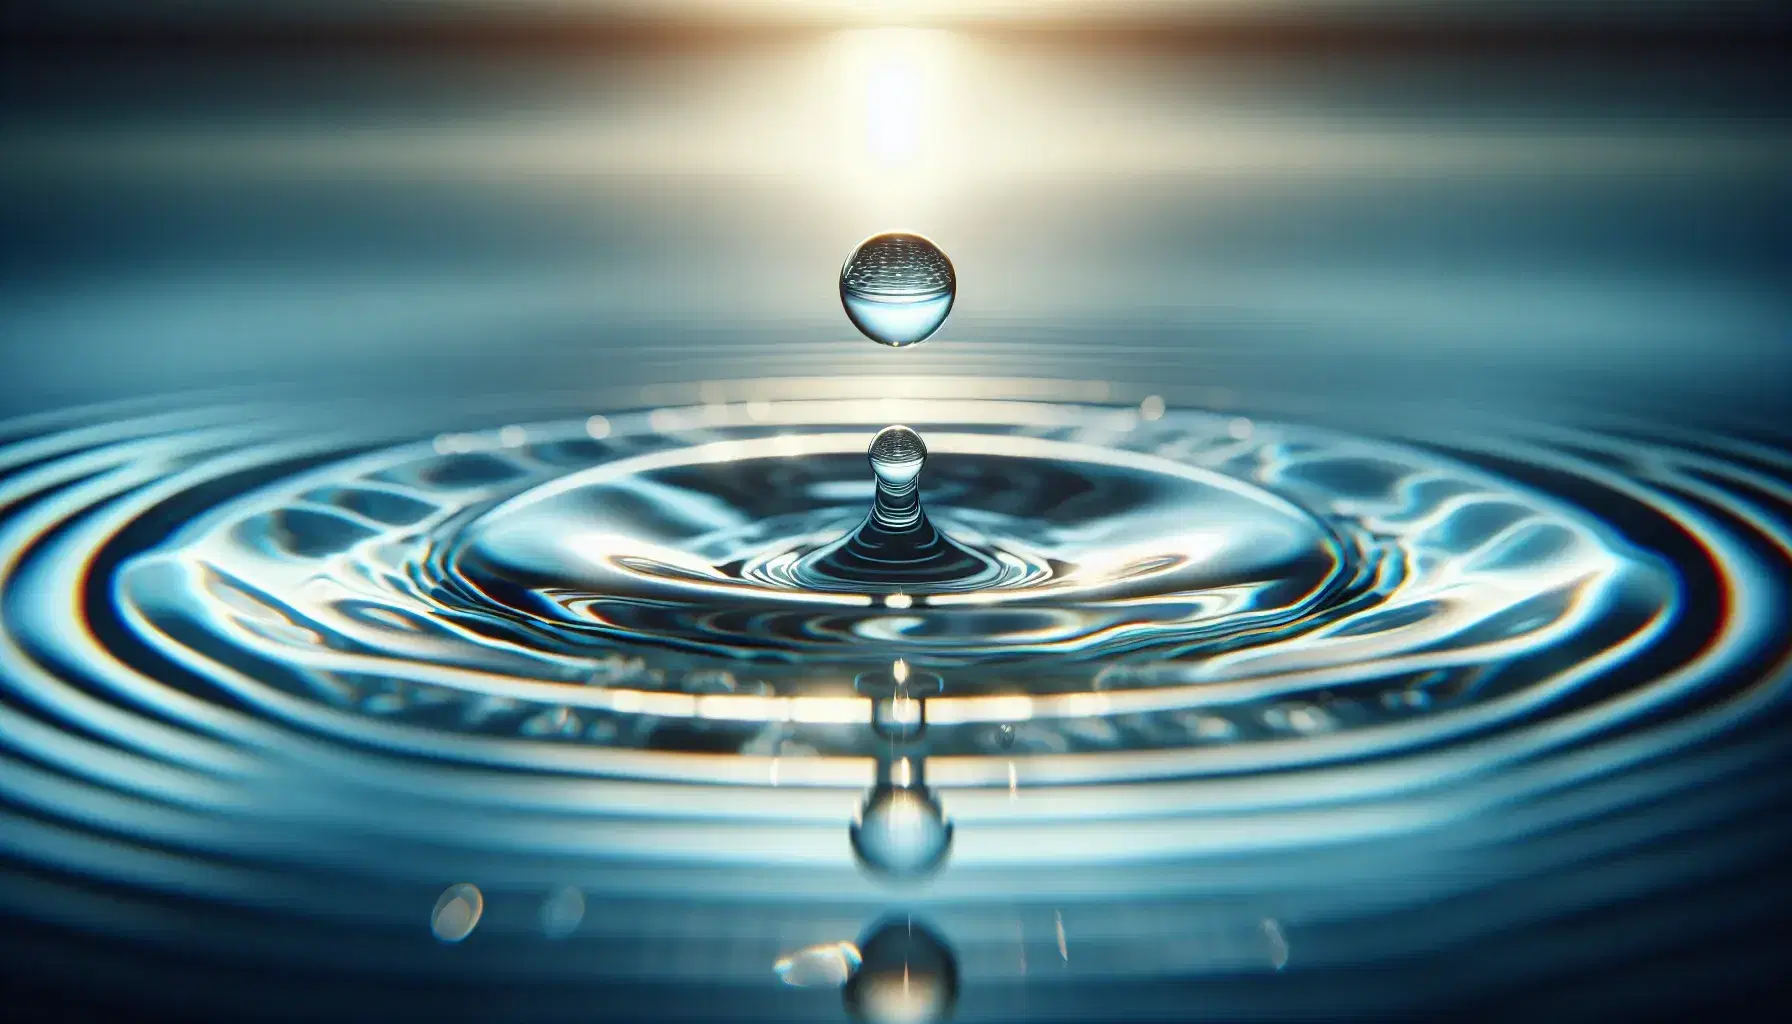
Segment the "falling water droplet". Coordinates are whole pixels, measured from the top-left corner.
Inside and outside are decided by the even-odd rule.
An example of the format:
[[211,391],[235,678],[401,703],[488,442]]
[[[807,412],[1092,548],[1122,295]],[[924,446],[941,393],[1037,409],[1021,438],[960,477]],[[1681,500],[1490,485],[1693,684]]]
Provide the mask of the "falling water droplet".
[[853,1019],[871,1024],[924,1024],[949,1018],[955,1005],[959,984],[957,963],[949,948],[927,929],[908,920],[896,920],[882,926],[860,944],[862,963],[845,986],[844,997],[846,1009]]
[[545,935],[550,938],[564,938],[576,931],[584,916],[586,909],[586,901],[580,889],[568,886],[555,891],[543,903],[540,913],[541,926]]
[[1003,749],[1008,749],[1013,747],[1016,737],[1016,727],[1012,724],[1004,723],[998,727],[997,734],[998,742]]
[[855,852],[866,867],[881,874],[900,877],[924,874],[937,867],[944,859],[949,847],[952,829],[938,803],[919,786],[881,785],[874,790],[861,811],[860,820],[852,826],[850,837]]
[[448,887],[437,900],[431,915],[431,929],[438,940],[448,943],[458,943],[472,933],[483,912],[483,895],[476,885],[468,883],[458,883]]
[[861,243],[846,260],[840,275],[840,294],[847,314],[856,327],[869,338],[887,346],[900,347],[917,344],[934,334],[945,320],[953,304],[956,291],[955,271],[950,261],[936,245],[922,236],[904,233],[887,233],[874,236]]

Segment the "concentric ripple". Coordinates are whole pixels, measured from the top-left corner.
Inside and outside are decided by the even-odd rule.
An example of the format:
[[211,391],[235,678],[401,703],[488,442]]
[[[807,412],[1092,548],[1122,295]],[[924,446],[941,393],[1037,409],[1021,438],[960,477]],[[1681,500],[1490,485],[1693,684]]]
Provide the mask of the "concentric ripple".
[[[1075,890],[1136,908],[1124,943],[1186,943],[1190,927],[1231,935],[1200,960],[1093,961],[1094,972],[1272,970],[1265,934],[1282,962],[1344,965],[1462,940],[1498,922],[1363,931],[1345,924],[1507,879],[1540,879],[1637,842],[1637,827],[1531,848],[1530,838],[1748,771],[1761,745],[1675,756],[1739,726],[1780,695],[1786,681],[1789,460],[1723,440],[1518,425],[1475,434],[1340,430],[1285,417],[1035,400],[805,398],[802,384],[753,383],[694,406],[493,409],[481,425],[266,402],[168,412],[97,410],[5,425],[0,477],[0,846],[8,860],[66,880],[0,890],[17,913],[254,956],[338,955],[280,931],[294,914],[380,949],[389,970],[428,970],[433,952],[406,946],[446,884],[476,881],[486,900],[479,934],[537,943],[540,901],[573,885],[608,943],[645,932],[629,901],[676,890],[752,908],[658,920],[653,934],[700,945],[731,924],[729,953],[702,959],[704,980],[777,988],[779,956],[858,933],[836,907],[877,907],[879,887],[855,871],[846,835],[881,744],[853,678],[898,657],[941,678],[926,706],[927,775],[956,826],[952,862],[928,887],[934,923],[964,957],[966,990],[1012,971],[1009,924],[989,925],[992,900],[1045,950],[1075,948],[1075,914],[1054,918],[1039,894]],[[850,529],[867,507],[863,446],[879,426],[910,423],[933,450],[924,493],[942,529],[1014,558],[1014,584],[996,591],[888,596],[797,591],[776,585],[776,564]],[[690,968],[632,946],[602,958],[532,956],[528,971],[673,980]],[[1659,864],[1630,887],[1720,867],[1716,856]],[[196,906],[220,908],[209,929],[169,930]]]

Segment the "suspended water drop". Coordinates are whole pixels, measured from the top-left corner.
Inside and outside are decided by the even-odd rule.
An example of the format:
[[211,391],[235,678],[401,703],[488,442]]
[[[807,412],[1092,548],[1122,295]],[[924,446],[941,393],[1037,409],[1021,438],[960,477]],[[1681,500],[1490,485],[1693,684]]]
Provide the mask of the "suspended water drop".
[[1014,725],[1004,723],[998,727],[997,736],[1000,746],[1005,749],[1012,748],[1016,738],[1016,729]]
[[437,939],[447,943],[458,943],[471,934],[483,913],[483,895],[475,885],[468,883],[458,883],[448,887],[437,900],[431,915],[431,929]]
[[862,963],[860,951],[853,943],[841,941],[812,945],[781,957],[774,963],[773,970],[785,984],[797,987],[837,987],[845,985]]
[[540,911],[541,928],[548,938],[563,938],[572,934],[581,923],[586,910],[586,899],[578,888],[568,886],[555,891],[544,902]]
[[925,874],[942,864],[950,844],[952,826],[946,822],[941,807],[920,786],[886,785],[876,787],[862,809],[859,821],[852,826],[850,838],[855,852],[866,867],[878,873],[898,877]]
[[886,923],[860,944],[861,965],[848,982],[843,996],[847,1012],[856,1020],[874,1024],[922,1024],[947,1019],[955,1006],[959,982],[955,957],[943,941],[911,920],[899,920]]
[[956,295],[955,269],[942,251],[931,241],[919,235],[893,232],[874,236],[861,243],[846,260],[840,275],[840,293],[845,310],[856,327],[870,339],[894,348],[917,344],[935,333],[947,317]]

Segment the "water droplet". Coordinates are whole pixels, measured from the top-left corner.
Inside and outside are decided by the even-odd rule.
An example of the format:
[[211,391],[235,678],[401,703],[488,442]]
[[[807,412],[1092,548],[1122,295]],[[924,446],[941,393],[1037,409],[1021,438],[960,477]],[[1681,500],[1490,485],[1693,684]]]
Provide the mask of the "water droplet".
[[813,945],[782,956],[773,964],[773,969],[783,983],[796,987],[839,987],[845,985],[862,963],[860,951],[853,943],[841,941]]
[[555,891],[544,901],[540,911],[540,919],[542,930],[547,937],[558,939],[571,935],[582,921],[586,910],[586,899],[578,888],[568,886]]
[[840,274],[840,293],[847,315],[859,330],[873,340],[895,348],[919,343],[935,333],[949,314],[956,294],[956,274],[950,261],[936,245],[922,236],[904,233],[884,233],[863,241],[847,259]]
[[1149,421],[1155,421],[1161,419],[1166,410],[1166,405],[1161,396],[1149,395],[1140,403],[1139,414],[1142,419]]
[[998,727],[997,736],[998,742],[1003,749],[1013,748],[1016,738],[1016,727],[1011,724],[1003,724]]
[[482,893],[475,885],[468,883],[458,883],[448,887],[437,900],[431,915],[431,929],[438,940],[448,943],[458,943],[472,933],[482,915],[484,902]]
[[918,476],[927,456],[926,444],[914,430],[902,425],[892,425],[878,432],[868,449],[868,456],[879,483],[898,490],[912,485]]
[[905,919],[886,923],[860,944],[861,965],[848,982],[844,992],[845,1007],[853,1019],[871,1024],[922,1024],[947,1019],[955,1006],[959,983],[957,963],[949,948],[927,929]]
[[851,839],[855,852],[866,867],[878,873],[893,876],[912,876],[927,873],[942,864],[949,848],[952,828],[946,821],[939,804],[920,788],[882,785],[875,789],[863,808],[859,820],[851,829]]

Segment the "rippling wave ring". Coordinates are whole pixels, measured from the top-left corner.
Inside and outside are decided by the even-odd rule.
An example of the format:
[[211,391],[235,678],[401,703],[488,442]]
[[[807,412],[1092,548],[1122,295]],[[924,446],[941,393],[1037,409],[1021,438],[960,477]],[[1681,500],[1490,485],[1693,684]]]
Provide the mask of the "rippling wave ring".
[[[812,399],[744,383],[736,394],[645,410],[461,409],[450,431],[426,411],[363,416],[308,403],[76,411],[5,424],[0,452],[0,846],[8,858],[78,878],[0,893],[14,910],[69,924],[166,936],[173,898],[259,915],[183,941],[287,950],[265,923],[301,913],[349,930],[412,930],[442,884],[473,878],[488,892],[488,929],[528,933],[534,918],[504,918],[504,897],[578,885],[596,904],[678,889],[770,906],[762,929],[736,937],[754,956],[711,963],[705,976],[770,982],[775,952],[847,927],[817,907],[878,905],[883,889],[854,869],[845,828],[874,772],[870,707],[825,660],[757,661],[527,617],[483,601],[455,575],[456,536],[477,517],[536,486],[647,453],[744,440],[801,453],[806,436],[869,434],[893,421],[918,428],[944,464],[955,447],[1061,444],[1148,456],[1275,496],[1322,523],[1343,553],[1336,578],[1259,622],[1250,603],[1205,605],[1210,641],[1124,659],[1043,658],[1010,670],[972,665],[928,702],[928,778],[957,827],[951,863],[925,890],[947,932],[975,905],[1068,888],[1157,905],[1139,935],[1175,937],[1177,901],[1251,891],[1317,959],[1355,963],[1397,940],[1325,931],[1325,923],[1598,854],[1599,837],[1554,854],[1491,856],[1488,850],[1746,770],[1759,749],[1734,743],[1719,756],[1677,757],[1777,701],[1787,682],[1788,458],[1724,438],[1528,426],[1408,437],[1307,426],[1297,418],[1030,399]],[[904,650],[897,612],[870,601],[842,636]],[[579,971],[664,979],[678,968],[634,952]],[[123,888],[101,906],[76,895],[94,880]],[[1337,885],[1297,885],[1289,856]],[[972,950],[1002,942],[967,925],[957,941]],[[710,935],[707,919],[661,927]],[[1208,949],[1202,964],[1252,963]]]

